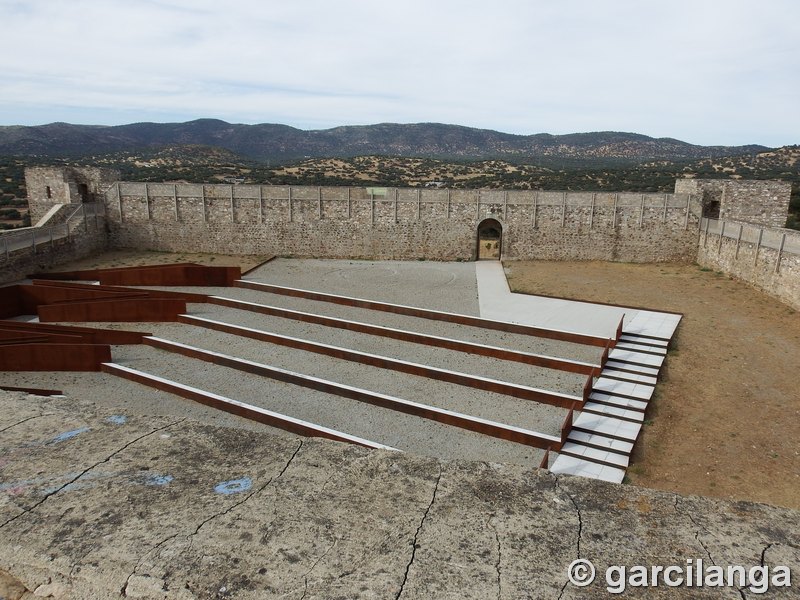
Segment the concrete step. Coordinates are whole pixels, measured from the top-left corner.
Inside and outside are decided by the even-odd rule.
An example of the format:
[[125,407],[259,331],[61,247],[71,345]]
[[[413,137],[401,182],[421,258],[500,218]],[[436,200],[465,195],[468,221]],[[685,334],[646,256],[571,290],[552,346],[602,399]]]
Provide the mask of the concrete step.
[[607,378],[654,386],[656,385],[658,381],[657,377],[641,374],[637,374],[616,369],[604,368],[599,376]]
[[640,411],[632,410],[606,404],[592,402],[588,402],[583,406],[583,411],[605,416],[610,416],[635,423],[642,423],[644,418],[644,413]]
[[596,433],[619,440],[634,443],[641,429],[641,424],[634,423],[616,418],[598,415],[586,412],[582,412],[573,422],[573,429],[589,433]]
[[627,398],[644,401],[648,401],[652,396],[654,390],[654,386],[645,384],[622,381],[614,379],[605,378],[601,376],[594,383],[592,391]]
[[596,403],[608,405],[627,410],[632,410],[644,413],[648,403],[645,401],[617,396],[601,392],[592,392],[589,397],[589,400]]
[[657,377],[661,369],[657,367],[646,366],[628,363],[619,360],[609,359],[606,363],[605,368],[609,368],[622,371],[630,372],[636,374],[643,374]]
[[633,451],[633,443],[616,439],[598,434],[594,434],[576,430],[572,430],[568,437],[568,441],[587,446],[627,456]]
[[652,346],[639,343],[633,343],[622,341],[615,346],[616,349],[626,350],[659,356],[666,356],[666,348],[656,346]]
[[562,454],[608,466],[622,468],[626,468],[629,463],[629,458],[623,455],[572,442],[566,442],[559,453]]
[[608,465],[604,465],[584,459],[564,454],[559,454],[549,469],[552,473],[559,474],[566,474],[601,480],[614,483],[622,483],[625,475],[625,469]]

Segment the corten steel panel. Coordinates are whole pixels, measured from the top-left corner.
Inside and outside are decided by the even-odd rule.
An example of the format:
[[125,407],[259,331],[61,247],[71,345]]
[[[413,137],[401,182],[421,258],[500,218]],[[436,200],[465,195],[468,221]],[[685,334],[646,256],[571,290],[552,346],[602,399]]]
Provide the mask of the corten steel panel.
[[411,402],[366,390],[343,385],[330,381],[231,357],[222,354],[171,342],[162,338],[145,338],[144,343],[160,349],[223,366],[296,385],[355,400],[387,409],[405,413],[501,439],[543,449],[547,448],[557,442],[556,438],[525,429],[513,427],[418,403]]
[[297,311],[225,298],[212,296],[207,300],[212,304],[283,318],[357,332],[435,347],[439,347],[462,352],[580,374],[590,375],[595,370],[596,365],[552,357],[516,351],[413,332]]
[[593,370],[587,377],[583,389],[582,394],[583,404],[588,400],[593,388],[594,382],[595,377],[599,375],[599,370]]
[[114,292],[125,295],[139,295],[151,298],[180,298],[192,303],[207,303],[209,295],[205,294],[193,293],[181,291],[154,290],[132,287],[99,285],[74,282],[61,282],[38,280],[32,280],[33,285],[47,287],[65,287],[88,290],[93,290]]
[[87,285],[87,289],[46,286],[24,285],[20,289],[23,302],[24,314],[36,314],[37,306],[50,304],[86,300],[94,300],[118,298],[147,297],[144,293],[134,291],[130,293],[122,292],[107,292],[88,288],[93,287]]
[[327,345],[270,333],[265,331],[253,330],[223,323],[186,315],[179,315],[179,322],[289,347],[358,363],[387,369],[496,393],[564,408],[569,408],[577,402],[582,405],[582,398],[539,389],[427,366]]
[[44,396],[63,395],[63,391],[59,390],[55,390],[47,389],[24,387],[6,386],[0,386],[0,390],[9,391],[16,391],[25,392],[33,395]]
[[294,297],[302,298],[373,310],[388,312],[421,318],[455,323],[470,326],[569,342],[601,347],[605,347],[609,338],[581,334],[485,319],[468,315],[455,314],[381,302],[297,289],[254,282],[240,280],[235,282],[233,286]]
[[547,448],[541,461],[539,467],[540,469],[549,470],[550,448]]
[[[601,357],[600,363],[600,367],[603,368],[607,362],[612,345],[616,340],[609,340],[607,344]],[[617,340],[620,338],[618,336]]]
[[51,341],[49,335],[38,335],[33,332],[15,331],[4,330],[1,326],[0,328],[0,345],[8,345],[28,343],[41,343]]
[[[32,323],[12,321],[0,321],[0,330],[27,332],[34,334],[42,334],[52,336],[73,338],[75,342],[82,341],[88,343],[121,345],[142,343],[142,338],[150,333],[120,330],[112,330],[84,327],[47,324],[49,323]],[[72,341],[64,339],[65,342]]]
[[228,286],[241,277],[241,267],[228,267],[206,266],[189,263],[178,263],[180,264],[142,266],[52,273],[31,274],[30,279],[49,279],[98,280],[104,285],[146,285],[169,286]]
[[135,299],[106,300],[47,305],[38,307],[39,320],[43,322],[87,322],[91,321],[114,322],[171,322],[176,321],[179,314],[186,312],[186,302],[178,299],[154,298],[139,298]]
[[172,263],[164,265],[144,265],[124,267],[93,269],[84,270],[66,271],[35,273],[28,276],[29,279],[55,280],[84,280],[99,281],[99,274],[116,273],[132,271],[140,271],[150,269],[163,269],[167,267],[196,266],[201,266],[195,263]]
[[189,265],[176,265],[158,268],[134,269],[127,271],[109,272],[101,273],[99,279],[103,285],[147,285],[170,286],[229,286],[241,276],[241,269],[237,267],[213,267]]
[[9,286],[0,287],[0,318],[7,318],[14,317],[25,314],[36,314],[34,313],[25,313],[23,307],[22,293],[20,289],[21,285],[11,285]]
[[109,345],[75,344],[27,344],[29,345],[0,346],[0,370],[5,371],[99,371],[101,363],[111,360],[111,350]]
[[573,425],[574,409],[570,409],[565,418],[561,428],[560,438],[561,438],[560,444],[554,449],[559,452],[567,440]]
[[123,369],[112,363],[104,363],[101,367],[102,371],[114,375],[163,391],[248,419],[300,435],[311,437],[321,437],[333,440],[360,445],[370,448],[391,448],[326,428],[316,426],[312,423],[305,422],[239,402],[233,402],[228,399],[196,389],[190,389],[141,372],[133,372]]

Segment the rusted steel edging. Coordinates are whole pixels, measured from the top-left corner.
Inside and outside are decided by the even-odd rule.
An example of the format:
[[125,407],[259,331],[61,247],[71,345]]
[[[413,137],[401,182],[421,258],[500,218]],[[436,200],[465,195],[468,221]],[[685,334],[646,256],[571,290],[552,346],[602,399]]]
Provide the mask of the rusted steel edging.
[[424,418],[501,439],[543,449],[558,443],[557,437],[460,413],[326,380],[247,360],[155,337],[147,337],[144,341],[147,345],[174,353],[295,385],[347,398],[403,413]]
[[103,344],[73,343],[32,343],[30,344],[9,344],[0,346],[0,371],[101,371],[101,363],[111,360],[111,345]]
[[394,448],[278,413],[179,383],[113,363],[107,362],[100,365],[103,372],[132,381],[194,401],[207,406],[280,429],[308,437],[320,437],[376,449],[397,450]]
[[574,414],[574,408],[571,408],[567,414],[562,424],[560,435],[560,442],[556,450],[560,451],[561,449],[568,439],[568,438],[573,426]]
[[194,325],[218,331],[346,360],[456,384],[560,407],[569,408],[576,402],[583,405],[583,398],[579,397],[462,373],[361,352],[300,339],[184,314],[178,316],[178,321],[185,324]]
[[122,294],[128,293],[128,294],[153,298],[179,298],[191,303],[203,303],[207,302],[208,295],[199,293],[165,290],[159,290],[143,287],[136,287],[105,285],[98,285],[83,283],[63,281],[55,281],[39,280],[37,279],[32,281],[33,286],[68,288],[73,288],[94,291],[114,292]]
[[304,322],[310,323],[415,343],[516,362],[557,370],[588,375],[592,374],[598,365],[583,362],[483,345],[470,342],[360,322],[336,318],[217,296],[209,296],[208,301],[211,304]]
[[584,404],[589,398],[589,396],[593,390],[595,374],[594,371],[588,375],[583,387],[582,394],[582,399]]
[[495,330],[600,347],[604,347],[608,341],[608,338],[557,330],[504,322],[466,315],[426,309],[343,296],[243,280],[234,281],[234,287],[250,289],[271,293],[331,303],[428,319],[455,323],[469,326]]

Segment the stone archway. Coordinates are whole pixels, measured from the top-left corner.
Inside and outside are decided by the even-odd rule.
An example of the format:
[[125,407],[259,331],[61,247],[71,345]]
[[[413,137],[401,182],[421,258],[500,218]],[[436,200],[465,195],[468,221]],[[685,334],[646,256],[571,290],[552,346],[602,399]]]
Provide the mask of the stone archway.
[[500,260],[502,249],[503,226],[498,220],[491,218],[487,218],[480,222],[477,227],[476,260]]

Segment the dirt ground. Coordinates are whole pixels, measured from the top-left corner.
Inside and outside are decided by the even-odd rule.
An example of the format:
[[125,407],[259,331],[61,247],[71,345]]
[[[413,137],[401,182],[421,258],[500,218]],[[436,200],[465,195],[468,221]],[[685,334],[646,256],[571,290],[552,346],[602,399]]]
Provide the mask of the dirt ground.
[[50,271],[80,270],[175,263],[186,262],[212,266],[240,266],[243,273],[266,261],[270,256],[233,256],[216,254],[183,252],[177,253],[154,251],[128,250],[115,250],[52,268]]
[[800,509],[800,316],[794,310],[743,283],[693,265],[574,262],[506,262],[512,291],[565,297],[678,312],[684,315],[668,357],[662,380],[648,410],[643,434],[639,439],[627,477],[631,483],[657,489],[731,499],[751,500]]

